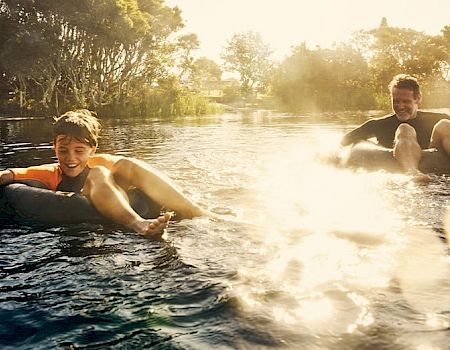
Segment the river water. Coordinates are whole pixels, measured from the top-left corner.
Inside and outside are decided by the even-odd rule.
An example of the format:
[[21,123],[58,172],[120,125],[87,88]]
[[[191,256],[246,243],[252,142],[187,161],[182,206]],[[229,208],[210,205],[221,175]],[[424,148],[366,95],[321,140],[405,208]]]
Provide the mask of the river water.
[[[104,121],[99,151],[138,157],[164,171],[190,196],[204,207],[227,216],[226,221],[201,218],[171,222],[165,234],[166,241],[154,242],[128,231],[107,225],[40,226],[2,220],[0,230],[0,348],[5,349],[140,349],[447,349],[450,342],[450,263],[443,222],[450,192],[449,176],[435,176],[429,185],[418,185],[405,175],[338,169],[322,161],[346,130],[379,113],[289,116],[264,112],[252,112],[170,121],[109,119]],[[0,121],[0,167],[26,166],[54,160],[50,140],[50,120],[6,118]]]

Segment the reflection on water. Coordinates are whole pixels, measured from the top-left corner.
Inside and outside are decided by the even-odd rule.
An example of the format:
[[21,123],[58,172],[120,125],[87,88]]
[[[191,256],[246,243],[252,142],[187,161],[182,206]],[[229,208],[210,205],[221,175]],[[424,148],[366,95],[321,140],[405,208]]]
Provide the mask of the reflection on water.
[[[447,176],[438,177],[428,186],[415,185],[408,177],[380,172],[368,173],[335,168],[321,162],[322,155],[335,148],[341,134],[358,120],[327,116],[297,117],[254,113],[242,116],[234,114],[164,123],[144,121],[106,121],[99,149],[142,158],[166,172],[193,198],[214,211],[228,214],[229,220],[215,222],[205,218],[175,222],[168,227],[168,242],[150,242],[132,233],[119,231],[112,227],[87,226],[44,228],[5,223],[1,230],[0,267],[1,281],[0,320],[11,319],[0,338],[1,346],[48,347],[213,348],[250,348],[335,349],[386,348],[446,349],[449,343],[450,277],[448,252],[443,237],[442,221],[449,194]],[[21,148],[28,125],[10,133],[2,147],[11,153],[1,159],[1,166],[12,166],[17,159],[24,160]],[[52,160],[43,135],[24,146],[34,159]]]

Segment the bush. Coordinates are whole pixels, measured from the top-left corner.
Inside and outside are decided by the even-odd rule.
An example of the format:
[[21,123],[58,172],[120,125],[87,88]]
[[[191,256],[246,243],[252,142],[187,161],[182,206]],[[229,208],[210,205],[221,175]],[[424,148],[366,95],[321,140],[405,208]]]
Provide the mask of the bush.
[[99,112],[104,115],[111,115],[129,117],[142,117],[165,118],[171,118],[190,115],[194,116],[218,113],[222,112],[223,108],[220,105],[210,102],[207,98],[196,95],[186,90],[167,90],[148,88],[139,96],[130,96],[118,103],[112,105],[104,106]]

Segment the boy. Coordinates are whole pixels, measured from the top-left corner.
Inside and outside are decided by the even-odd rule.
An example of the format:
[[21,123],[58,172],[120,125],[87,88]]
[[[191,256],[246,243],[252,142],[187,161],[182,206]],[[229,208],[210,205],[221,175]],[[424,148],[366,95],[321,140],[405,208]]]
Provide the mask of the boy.
[[100,125],[94,114],[87,110],[82,109],[68,112],[55,120],[54,127],[54,148],[58,163],[24,168],[16,168],[0,171],[0,186],[15,182],[36,183],[51,190],[81,193],[89,199],[92,204],[101,214],[115,222],[145,235],[156,235],[161,233],[166,226],[171,216],[168,212],[156,218],[148,220],[141,217],[131,208],[125,191],[131,187],[138,188],[157,203],[173,210],[182,217],[189,218],[209,214],[190,200],[178,190],[170,180],[144,162],[132,158],[102,154],[95,154],[97,148]]

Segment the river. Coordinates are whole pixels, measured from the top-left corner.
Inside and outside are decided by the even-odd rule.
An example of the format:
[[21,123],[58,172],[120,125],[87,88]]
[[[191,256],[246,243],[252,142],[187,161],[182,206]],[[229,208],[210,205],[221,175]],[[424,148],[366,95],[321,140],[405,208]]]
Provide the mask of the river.
[[[434,175],[429,185],[415,184],[405,175],[340,169],[320,160],[335,148],[343,132],[380,112],[321,114],[305,116],[294,116],[256,111],[167,121],[136,119],[104,119],[99,150],[143,159],[168,175],[192,198],[203,206],[228,218],[222,221],[203,218],[171,222],[165,233],[166,241],[154,242],[129,231],[106,225],[44,226],[0,220],[0,348],[5,349],[106,349],[447,349],[450,342],[450,263],[443,222],[450,192],[450,177]],[[54,161],[49,120],[26,118],[0,119],[0,168],[38,164]]]

